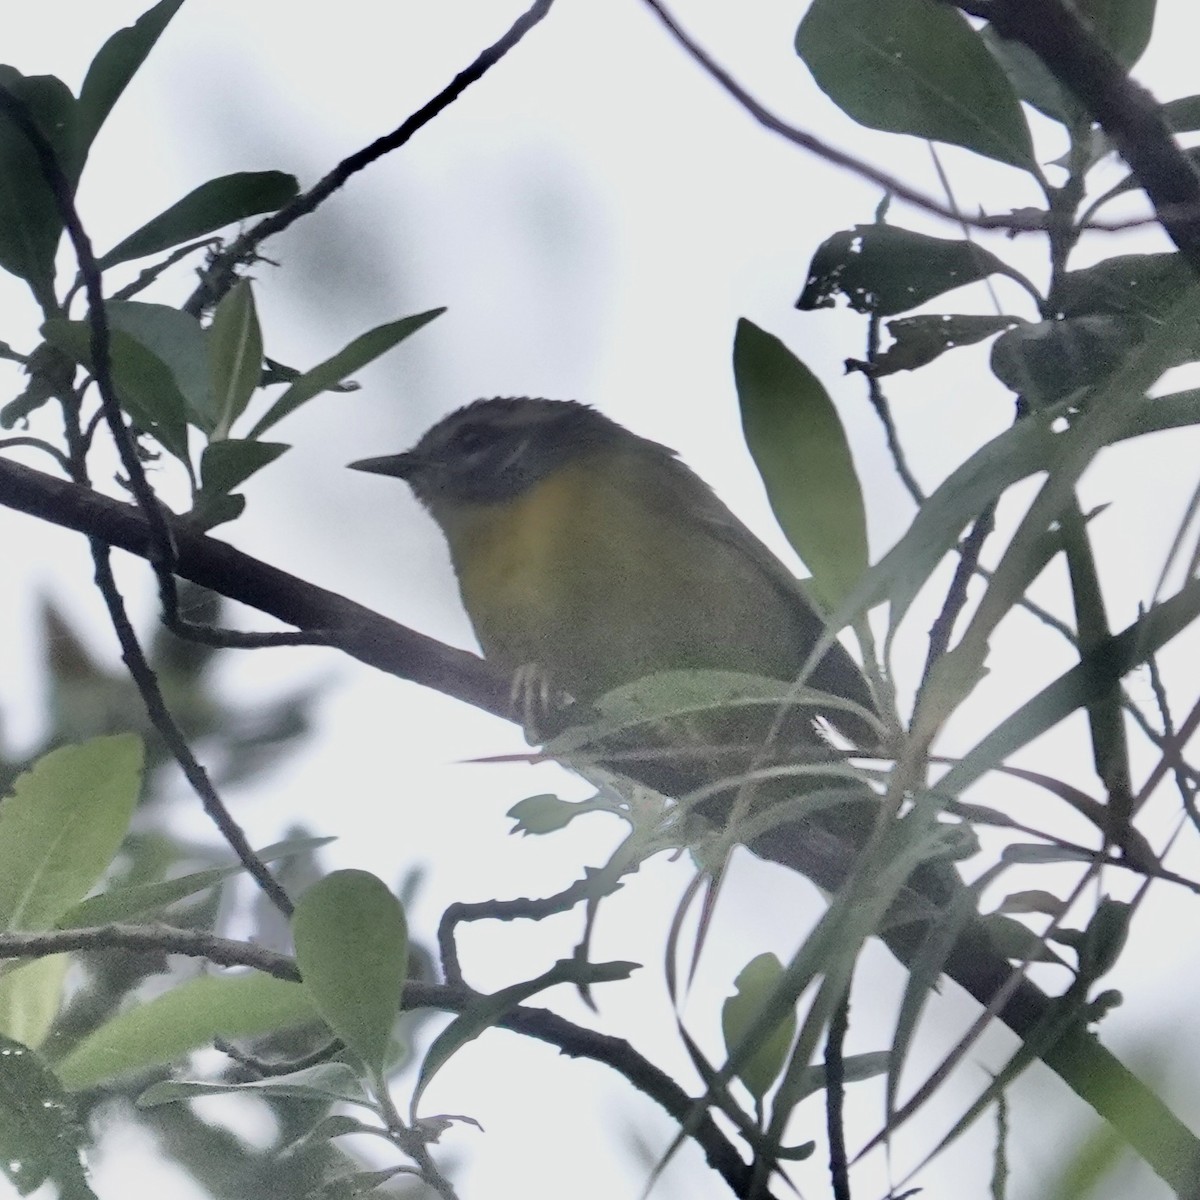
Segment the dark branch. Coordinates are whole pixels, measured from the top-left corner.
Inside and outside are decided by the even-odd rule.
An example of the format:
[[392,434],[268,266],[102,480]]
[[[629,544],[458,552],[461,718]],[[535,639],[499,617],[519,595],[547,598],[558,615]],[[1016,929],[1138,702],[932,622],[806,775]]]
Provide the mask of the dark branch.
[[[697,1112],[697,1103],[668,1075],[642,1056],[626,1041],[578,1026],[547,1010],[518,1005],[496,1018],[495,1025],[554,1046],[565,1056],[594,1060],[611,1068],[658,1105],[688,1132],[701,1148],[710,1166],[721,1175],[736,1196],[748,1195],[752,1172],[706,1111]],[[0,934],[0,958],[38,958],[65,951],[122,948],[138,951],[151,950],[201,958],[221,966],[247,966],[287,982],[301,981],[295,959],[256,945],[159,924],[139,925],[114,925],[30,934],[20,933]],[[468,1011],[481,997],[469,988],[407,981],[401,1006],[406,1012],[426,1007],[459,1014]]]
[[525,35],[547,15],[554,0],[537,0],[495,43],[487,48],[440,92],[394,130],[342,161],[310,190],[245,232],[211,263],[198,287],[183,307],[196,316],[219,299],[234,284],[236,266],[254,260],[258,246],[269,237],[280,232],[315,209],[354,174],[385,155],[401,147],[443,111],[522,40]]

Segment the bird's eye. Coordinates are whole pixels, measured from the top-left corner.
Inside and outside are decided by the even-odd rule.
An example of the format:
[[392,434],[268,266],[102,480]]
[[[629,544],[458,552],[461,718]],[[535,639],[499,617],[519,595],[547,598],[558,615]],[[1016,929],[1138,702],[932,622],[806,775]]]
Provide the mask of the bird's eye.
[[452,440],[453,447],[456,452],[464,454],[472,454],[480,451],[488,447],[493,439],[492,431],[485,425],[476,423],[462,426],[455,434]]

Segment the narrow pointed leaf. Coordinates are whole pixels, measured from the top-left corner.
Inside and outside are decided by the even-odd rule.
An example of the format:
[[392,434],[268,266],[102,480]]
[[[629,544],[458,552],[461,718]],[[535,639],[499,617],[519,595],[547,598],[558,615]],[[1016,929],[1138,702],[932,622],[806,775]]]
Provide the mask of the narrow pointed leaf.
[[341,383],[351,374],[365,366],[443,313],[446,308],[437,308],[377,327],[359,336],[336,354],[298,377],[254,426],[249,436],[254,439],[313,397]]
[[94,58],[85,77],[80,93],[76,137],[77,152],[81,166],[95,137],[112,108],[136,73],[171,19],[181,6],[183,0],[161,0],[137,19],[133,25],[118,30],[106,41]]
[[774,513],[789,541],[812,572],[814,588],[825,605],[836,607],[868,566],[865,512],[861,491],[840,418],[821,382],[777,339],[743,318],[738,324],[734,348],[734,373],[746,440],[765,485]]
[[137,1099],[138,1108],[146,1108],[213,1095],[236,1094],[253,1094],[300,1100],[365,1104],[370,1100],[359,1076],[347,1063],[330,1062],[282,1075],[240,1083],[178,1080],[162,1081],[145,1090]]
[[215,425],[212,436],[215,441],[228,436],[231,426],[245,409],[260,381],[263,361],[263,342],[250,282],[242,278],[222,299],[218,305],[208,332],[210,382]]
[[294,176],[278,171],[236,173],[214,179],[202,184],[125,238],[99,259],[102,270],[120,263],[168,250],[255,215],[276,211],[298,195],[298,182]]

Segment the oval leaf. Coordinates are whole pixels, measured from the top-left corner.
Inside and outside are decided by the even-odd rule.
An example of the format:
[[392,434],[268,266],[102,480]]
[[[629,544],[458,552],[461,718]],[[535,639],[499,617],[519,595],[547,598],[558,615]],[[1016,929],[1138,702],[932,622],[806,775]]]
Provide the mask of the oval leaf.
[[299,193],[298,181],[292,175],[277,171],[231,173],[204,183],[122,240],[99,260],[102,269],[169,249],[255,215],[276,211]]
[[227,436],[233,423],[242,413],[260,382],[263,363],[263,342],[250,282],[243,278],[224,296],[216,308],[208,334],[211,405],[215,420],[212,438],[217,441]]
[[877,378],[903,370],[913,370],[930,362],[949,350],[977,343],[1022,322],[1022,318],[1002,315],[927,314],[887,321],[886,327],[894,342],[864,368]]
[[215,421],[208,408],[210,397],[209,369],[205,334],[198,319],[179,309],[166,305],[143,302],[113,300],[106,304],[111,327],[132,337],[167,366],[184,400],[188,421],[209,433]]
[[824,241],[813,256],[803,291],[795,307],[805,310],[834,306],[837,294],[845,296],[853,310],[887,316],[907,311],[951,290],[981,280],[994,273],[1012,275],[1012,269],[999,258],[974,243],[959,239],[942,239],[898,227],[875,223],[836,233]]
[[204,451],[201,461],[201,479],[204,490],[223,495],[231,491],[260,469],[276,459],[290,447],[286,444],[268,443],[245,439],[230,439],[212,443]]
[[796,48],[822,90],[849,116],[867,127],[955,144],[1026,170],[1034,166],[1031,138],[1017,96],[1004,73],[965,18],[949,6],[930,0],[814,0],[796,34]]
[[33,931],[49,929],[93,887],[111,863],[125,835],[140,789],[143,760],[143,743],[133,734],[120,734],[58,749],[45,755],[15,781],[11,795],[0,804],[0,929]]
[[[184,399],[169,368],[163,361],[134,338],[118,329],[112,329],[109,346],[112,380],[121,407],[134,424],[154,437],[163,448],[184,462],[188,462],[186,408]],[[92,369],[91,330],[88,322],[53,319],[43,324],[41,332],[48,342],[88,369]]]
[[[39,304],[49,312],[55,305],[54,288],[56,252],[63,226],[55,200],[36,156],[23,132],[5,115],[0,112],[0,177],[5,183],[0,189],[0,267],[27,282]],[[0,66],[0,84],[25,106],[32,120],[53,148],[68,179],[75,179],[71,149],[76,103],[67,86],[53,76],[26,77],[10,66]]]
[[301,897],[292,924],[298,963],[306,990],[326,1023],[375,1074],[383,1071],[390,1035],[397,1016],[408,963],[407,927],[402,906],[381,880],[366,871],[342,869],[323,878]]
[[734,372],[746,441],[764,482],[775,515],[788,540],[813,573],[813,585],[820,599],[833,609],[867,568],[868,554],[864,504],[845,434],[834,405],[818,380],[780,341],[743,318],[738,324],[734,348]]
[[723,1004],[721,1020],[727,1056],[738,1059],[737,1075],[755,1099],[761,1101],[783,1069],[796,1029],[796,1013],[790,1012],[769,1034],[760,1037],[754,1047],[748,1049],[743,1043],[765,1006],[773,1001],[784,974],[783,965],[774,954],[764,953],[751,960],[735,979],[735,992]]

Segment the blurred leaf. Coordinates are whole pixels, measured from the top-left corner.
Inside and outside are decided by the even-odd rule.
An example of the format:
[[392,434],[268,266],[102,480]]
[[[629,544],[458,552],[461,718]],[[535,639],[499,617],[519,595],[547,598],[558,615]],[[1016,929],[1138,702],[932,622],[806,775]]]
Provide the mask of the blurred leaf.
[[[5,115],[0,112],[0,176],[5,182],[0,191],[0,267],[27,282],[44,312],[54,308],[55,255],[63,227],[50,185],[46,182],[36,156],[23,132]],[[10,66],[0,66],[0,85],[25,105],[34,123],[54,151],[64,172],[73,183],[78,174],[72,148],[77,103],[65,84],[53,76],[26,77]]]
[[142,741],[132,734],[122,734],[50,751],[16,780],[11,794],[0,806],[0,929],[35,931],[48,929],[102,877],[121,845],[140,790],[143,759]]
[[[171,879],[114,888],[82,901],[64,914],[57,923],[57,928],[75,928],[124,921],[158,911],[216,885],[243,872],[245,868],[240,862],[191,873]],[[331,842],[333,838],[304,838],[269,846],[257,852],[259,859],[268,864],[302,855]]]
[[1073,6],[1091,26],[1093,31],[1127,70],[1140,60],[1148,44],[1153,28],[1156,0],[1073,0]]
[[0,975],[0,1034],[14,1039],[31,1048],[39,1048],[49,1032],[62,1004],[65,978],[71,962],[69,954],[58,954],[19,963],[12,961]]
[[292,175],[277,171],[233,173],[202,184],[128,236],[99,259],[101,269],[166,250],[206,235],[233,223],[259,214],[276,211],[299,193],[298,181]]
[[[887,1071],[890,1058],[889,1052],[870,1052],[848,1056],[843,1060],[843,1083],[858,1082],[877,1077]],[[798,1077],[796,1091],[798,1099],[803,1099],[827,1087],[827,1070],[824,1064],[812,1065]]]
[[111,327],[132,337],[167,366],[184,400],[188,420],[206,432],[212,432],[209,417],[210,380],[205,334],[198,320],[182,310],[165,305],[133,301],[110,301],[106,304]]
[[982,42],[999,64],[1018,96],[1047,117],[1071,128],[1079,127],[1088,120],[1085,111],[1070,91],[1062,87],[1034,51],[1022,43],[1002,36],[988,23],[979,32]]
[[145,1108],[207,1096],[244,1093],[300,1100],[368,1104],[370,1098],[358,1074],[348,1064],[331,1061],[290,1073],[247,1082],[216,1082],[175,1080],[161,1081],[150,1086],[137,1099],[138,1108]]
[[774,514],[790,543],[812,572],[815,591],[828,608],[836,608],[868,566],[865,511],[858,479],[837,410],[819,380],[777,339],[743,318],[738,322],[732,359],[745,439],[764,482]]
[[[1140,189],[1142,185],[1134,175],[1130,173],[1098,198],[1091,207],[1093,211],[1117,196],[1131,191]],[[1200,170],[1200,147],[1190,147],[1182,151],[1192,164],[1193,169]]]
[[1168,101],[1162,105],[1163,115],[1174,132],[1194,132],[1200,130],[1200,94]]
[[727,1055],[738,1060],[735,1073],[755,1099],[761,1102],[783,1069],[796,1029],[795,1012],[786,1015],[772,1031],[758,1036],[754,1045],[748,1048],[744,1043],[761,1010],[773,996],[783,977],[783,965],[775,954],[763,953],[748,962],[735,979],[735,991],[723,1004],[721,1017],[722,1031]]
[[250,282],[241,278],[222,299],[215,310],[208,333],[211,410],[213,418],[212,440],[219,440],[228,436],[231,426],[245,409],[260,381],[263,362],[263,342]]
[[74,1116],[69,1098],[37,1054],[19,1042],[0,1036],[0,1057],[4,1062],[0,1075],[0,1169],[21,1195],[28,1195],[47,1182],[54,1183],[59,1200],[97,1200],[88,1184],[80,1156],[88,1138]]
[[[134,338],[120,330],[112,329],[109,345],[113,385],[123,410],[139,428],[149,433],[169,452],[184,462],[188,461],[185,400],[170,370],[163,361]],[[90,325],[83,321],[69,321],[55,318],[42,325],[42,335],[53,345],[90,370],[93,369]]]
[[980,917],[980,927],[986,931],[994,949],[1005,958],[1011,961],[1021,961],[1042,962],[1062,964],[1063,960],[1046,945],[1046,940],[1022,923],[1009,916],[998,913],[992,913]]
[[1016,96],[1005,74],[962,14],[932,0],[814,0],[798,28],[795,47],[821,88],[849,117],[871,128],[955,144],[1025,170],[1034,166],[1031,138]]
[[205,491],[221,494],[230,492],[257,471],[279,457],[290,447],[286,444],[268,443],[245,439],[230,439],[222,441],[210,443],[203,453],[201,461],[201,479]]
[[806,282],[796,307],[804,311],[833,306],[839,292],[855,311],[888,316],[907,311],[956,288],[982,280],[993,273],[1012,275],[1013,271],[1006,263],[975,243],[960,239],[945,239],[894,226],[875,223],[855,226],[852,230],[837,232],[824,241],[813,256]]
[[376,1076],[382,1073],[407,974],[408,942],[405,915],[398,900],[378,877],[361,870],[340,870],[324,877],[301,896],[292,921],[297,960],[305,987],[325,1022]]
[[241,515],[246,506],[245,496],[235,493],[229,494],[200,491],[194,498],[193,507],[187,514],[187,522],[205,533],[218,525],[237,519]]
[[1065,914],[1066,908],[1063,900],[1052,893],[1039,889],[1032,889],[1010,894],[1003,899],[997,910],[1002,913],[1037,913],[1059,918]]
[[863,364],[877,378],[903,370],[912,370],[927,364],[949,350],[977,343],[997,333],[1023,322],[1021,317],[999,315],[928,314],[896,319],[886,322],[886,329],[895,341],[872,364]]
[[1072,317],[1096,314],[1109,314],[1164,318],[1194,284],[1194,276],[1180,255],[1175,252],[1114,256],[1091,267],[1065,272],[1055,293],[1058,316]]
[[1141,338],[1141,323],[1127,318],[1101,314],[1067,319],[1024,324],[1003,334],[992,346],[991,369],[998,379],[1037,408],[1045,408],[1072,395],[1081,389],[1094,387],[1118,370]]
[[92,142],[115,104],[144,61],[168,23],[182,4],[182,0],[161,0],[135,21],[133,25],[118,30],[108,39],[93,59],[81,88],[76,119],[75,142],[80,167],[86,158]]
[[365,366],[443,313],[446,308],[438,308],[377,327],[359,336],[336,354],[298,377],[254,426],[249,436],[256,438],[311,398],[342,383],[348,375]]
[[319,1019],[307,991],[300,984],[283,981],[255,971],[234,975],[198,976],[112,1017],[71,1050],[54,1068],[68,1091],[77,1091],[167,1064],[213,1041],[215,1037],[244,1038],[309,1024]]

